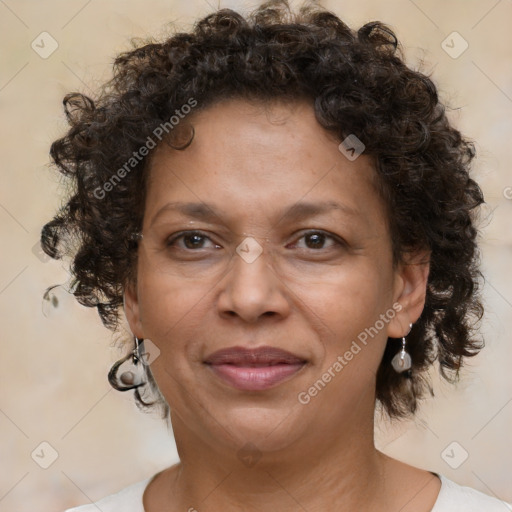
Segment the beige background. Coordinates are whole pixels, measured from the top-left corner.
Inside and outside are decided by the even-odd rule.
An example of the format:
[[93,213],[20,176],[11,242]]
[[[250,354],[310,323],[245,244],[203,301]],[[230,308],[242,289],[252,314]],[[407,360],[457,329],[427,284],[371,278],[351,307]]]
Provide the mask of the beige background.
[[[88,91],[109,76],[113,55],[129,47],[130,36],[165,35],[167,22],[176,21],[186,29],[194,18],[207,14],[215,6],[204,0],[171,1],[73,0],[0,0],[0,93],[1,145],[0,231],[2,240],[0,276],[1,353],[0,362],[0,511],[57,511],[94,500],[150,475],[176,461],[175,445],[161,419],[138,412],[130,395],[111,390],[106,378],[109,367],[122,354],[110,332],[103,328],[95,311],[80,306],[59,290],[59,307],[43,314],[42,295],[47,286],[65,282],[68,277],[63,263],[41,259],[33,252],[41,227],[59,205],[59,176],[48,169],[48,147],[65,129],[61,106],[62,95],[71,90]],[[512,317],[512,182],[510,143],[512,131],[511,0],[453,1],[440,0],[346,1],[327,0],[323,3],[355,28],[375,18],[390,24],[397,32],[412,66],[424,58],[427,71],[433,71],[442,96],[454,109],[450,115],[462,131],[477,141],[478,157],[474,171],[484,190],[488,204],[482,243],[487,313],[483,327],[487,346],[484,352],[470,363],[459,386],[454,387],[436,381],[436,399],[426,402],[415,421],[380,426],[377,435],[378,445],[388,453],[413,464],[442,473],[456,481],[512,502],[512,381],[510,377]],[[455,59],[446,53],[440,44],[455,30],[470,44],[467,50]],[[44,60],[30,47],[33,40],[40,44],[42,31],[46,31],[59,43],[56,51]],[[463,41],[450,35],[451,53],[460,51]],[[220,0],[223,8],[257,4]],[[50,461],[54,449],[58,456],[47,470],[39,466]],[[456,470],[449,467],[461,461],[466,451],[469,456]],[[45,39],[46,51],[51,48],[49,39]]]

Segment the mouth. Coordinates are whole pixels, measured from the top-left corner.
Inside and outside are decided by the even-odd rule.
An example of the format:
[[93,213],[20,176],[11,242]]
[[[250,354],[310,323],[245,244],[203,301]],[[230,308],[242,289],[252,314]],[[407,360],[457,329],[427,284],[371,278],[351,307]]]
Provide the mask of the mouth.
[[260,391],[271,388],[290,379],[300,371],[306,364],[306,360],[289,352],[269,346],[265,346],[254,349],[250,349],[242,347],[233,347],[215,352],[208,357],[204,362],[214,374],[228,384],[240,390],[253,391]]

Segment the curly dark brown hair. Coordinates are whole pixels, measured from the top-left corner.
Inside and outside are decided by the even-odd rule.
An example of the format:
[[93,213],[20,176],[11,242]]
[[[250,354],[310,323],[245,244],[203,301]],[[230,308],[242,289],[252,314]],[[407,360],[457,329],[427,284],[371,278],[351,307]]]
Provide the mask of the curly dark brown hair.
[[[136,280],[137,246],[131,236],[141,230],[144,207],[148,157],[137,152],[193,98],[199,110],[223,99],[238,98],[263,101],[307,99],[313,107],[319,124],[342,140],[353,133],[365,144],[365,154],[375,157],[381,191],[387,203],[395,264],[410,251],[427,248],[431,254],[425,308],[407,339],[414,370],[403,375],[392,371],[390,361],[399,348],[399,340],[389,339],[377,376],[376,397],[389,417],[402,417],[415,412],[419,400],[430,386],[425,371],[438,359],[442,376],[454,382],[465,358],[476,354],[483,346],[475,331],[483,313],[479,291],[481,278],[477,245],[476,215],[484,199],[480,188],[469,176],[470,164],[475,155],[474,145],[450,124],[431,78],[405,64],[402,49],[392,29],[380,22],[369,22],[355,32],[335,15],[313,4],[293,13],[285,0],[269,1],[246,17],[230,9],[219,10],[198,21],[191,32],[176,33],[162,42],[149,41],[116,57],[113,78],[103,86],[94,99],[78,93],[67,94],[63,102],[70,128],[66,135],[52,143],[50,154],[59,171],[70,179],[70,199],[42,229],[41,241],[45,252],[54,258],[71,257],[72,292],[82,305],[96,307],[105,326],[115,331],[119,328],[125,284]],[[162,139],[172,145],[170,129]]]

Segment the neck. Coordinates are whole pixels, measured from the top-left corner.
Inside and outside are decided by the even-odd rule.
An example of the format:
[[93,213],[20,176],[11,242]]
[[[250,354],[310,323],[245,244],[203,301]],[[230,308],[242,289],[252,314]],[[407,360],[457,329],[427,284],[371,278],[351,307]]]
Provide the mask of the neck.
[[[243,510],[248,512],[266,510],[278,510],[284,512],[302,510],[336,510],[340,512],[351,511],[355,509],[375,510],[383,503],[385,459],[375,448],[373,441],[373,413],[370,420],[365,423],[346,422],[357,426],[340,431],[329,437],[319,429],[317,435],[281,449],[267,452],[253,451],[252,456],[247,446],[245,451],[249,456],[237,450],[213,449],[211,444],[204,444],[199,436],[190,439],[191,433],[178,417],[173,418],[173,427],[181,462],[169,470],[165,503],[177,503],[176,510],[199,510],[203,512],[223,510]],[[183,443],[183,434],[188,438]]]

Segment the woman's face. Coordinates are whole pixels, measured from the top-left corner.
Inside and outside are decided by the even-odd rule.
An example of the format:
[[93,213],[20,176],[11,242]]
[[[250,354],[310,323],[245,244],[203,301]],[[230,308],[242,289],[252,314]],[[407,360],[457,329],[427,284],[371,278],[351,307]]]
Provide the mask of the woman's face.
[[[190,116],[196,134],[190,147],[180,152],[162,144],[152,155],[139,258],[136,289],[126,288],[126,313],[134,334],[155,344],[160,352],[150,367],[160,388],[171,408],[176,437],[181,429],[211,445],[239,449],[250,442],[262,450],[276,450],[305,441],[331,442],[346,430],[365,427],[361,422],[372,421],[376,372],[388,337],[401,337],[421,312],[425,275],[400,266],[394,269],[385,206],[375,187],[372,160],[363,154],[351,162],[338,148],[338,142],[318,125],[311,106],[304,103],[265,105],[231,99]],[[288,360],[266,350],[268,360],[253,358],[254,366],[247,362],[252,353],[234,353],[218,359],[210,357],[217,351],[234,347],[253,349],[264,346],[284,350],[296,357]]]

